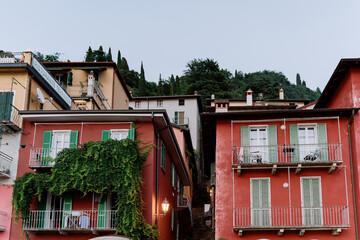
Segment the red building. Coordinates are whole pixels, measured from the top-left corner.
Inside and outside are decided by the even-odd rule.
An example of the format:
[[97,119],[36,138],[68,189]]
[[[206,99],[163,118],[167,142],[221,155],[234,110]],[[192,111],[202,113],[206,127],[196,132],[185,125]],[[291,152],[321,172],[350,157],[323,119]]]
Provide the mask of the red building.
[[[147,222],[152,225],[157,224],[162,240],[175,239],[180,233],[180,226],[191,222],[191,208],[186,212],[190,213],[185,223],[178,222],[178,211],[191,207],[182,198],[183,193],[182,186],[190,186],[189,166],[183,150],[185,143],[178,144],[175,133],[165,110],[147,111],[25,111],[21,113],[24,120],[23,135],[20,143],[26,147],[20,150],[19,157],[18,177],[29,171],[50,173],[54,163],[47,161],[42,161],[41,155],[45,152],[53,158],[64,148],[76,147],[90,141],[100,141],[110,138],[120,140],[124,138],[136,138],[149,145],[152,144],[157,147],[152,149],[144,164],[142,198],[144,203],[143,214]],[[30,239],[92,239],[99,235],[110,235],[115,232],[114,217],[116,213],[114,209],[111,194],[102,198],[95,194],[89,194],[84,197],[79,191],[59,197],[49,194],[41,201],[34,200],[31,208],[30,219],[23,223],[23,229],[21,229],[21,224],[11,226],[11,239],[26,238],[21,234],[23,230],[30,234]],[[160,205],[166,198],[170,205],[168,213],[164,216]],[[136,123],[136,131],[131,127]]]
[[278,106],[272,109],[267,106],[248,106],[246,110],[214,112],[203,113],[202,118],[204,129],[214,129],[204,132],[204,138],[209,140],[204,146],[207,160],[215,162],[215,179],[214,196],[215,218],[215,239],[224,238],[228,240],[243,238],[253,239],[297,239],[304,235],[308,239],[356,239],[355,226],[354,205],[352,188],[350,152],[348,125],[353,113],[356,109],[331,109],[301,110]]

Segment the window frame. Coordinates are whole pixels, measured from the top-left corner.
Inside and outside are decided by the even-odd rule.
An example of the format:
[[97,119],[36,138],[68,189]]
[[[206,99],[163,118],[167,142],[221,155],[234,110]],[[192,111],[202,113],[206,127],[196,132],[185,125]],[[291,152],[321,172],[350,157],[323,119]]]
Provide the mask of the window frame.
[[[303,183],[303,179],[310,179],[310,180],[314,179],[318,179],[319,183],[319,197],[320,207],[318,207],[320,209],[321,217],[321,225],[319,226],[324,226],[324,221],[323,216],[324,218],[323,209],[322,187],[321,180],[321,176],[308,176],[306,177],[300,177],[300,181],[301,199],[302,219],[302,224],[303,226],[307,226],[309,225],[305,225],[306,220],[305,219],[305,210],[309,207],[305,207],[304,204],[304,200]],[[310,209],[313,208],[317,208],[317,207],[311,206]],[[314,217],[310,220],[314,221]],[[310,195],[312,195],[312,190],[309,191],[311,191]],[[313,198],[310,197],[310,198],[313,202]],[[318,226],[317,224],[316,226]],[[310,185],[311,187],[311,184]]]
[[185,106],[185,99],[179,99],[178,101],[178,105],[181,106]]
[[[117,140],[119,141],[124,139],[128,138],[128,133],[129,129],[110,129],[110,139]],[[126,137],[125,138],[117,139],[113,138],[113,134],[116,133],[120,133],[122,137],[122,134],[126,134]]]
[[[251,226],[257,226],[254,222],[254,215],[252,214],[253,208],[254,210],[253,203],[253,181],[256,180],[268,180],[268,192],[269,212],[269,224],[265,226],[271,226],[272,222],[271,221],[271,178],[267,177],[261,177],[259,178],[250,178],[250,202],[251,220]],[[259,226],[264,226],[263,224]]]
[[[50,156],[54,158],[55,158],[58,153],[59,152],[64,149],[66,148],[70,148],[70,144],[71,130],[52,130],[51,148],[50,152]],[[65,147],[62,147],[57,153],[56,142],[56,134],[62,134],[60,133],[67,134],[68,134],[69,138],[69,146]],[[62,145],[64,145],[64,137],[62,140]],[[55,149],[55,151],[52,151],[52,149]]]
[[163,100],[157,100],[157,107],[163,107]]
[[141,101],[135,101],[135,108],[141,108]]

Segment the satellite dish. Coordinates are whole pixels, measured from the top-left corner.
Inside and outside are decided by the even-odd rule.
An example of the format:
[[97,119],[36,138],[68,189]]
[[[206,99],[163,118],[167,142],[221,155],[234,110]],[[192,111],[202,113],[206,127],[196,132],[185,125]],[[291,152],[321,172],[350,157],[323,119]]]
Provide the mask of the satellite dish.
[[45,99],[43,94],[39,88],[37,88],[37,92],[38,96],[37,97],[43,105],[45,103]]

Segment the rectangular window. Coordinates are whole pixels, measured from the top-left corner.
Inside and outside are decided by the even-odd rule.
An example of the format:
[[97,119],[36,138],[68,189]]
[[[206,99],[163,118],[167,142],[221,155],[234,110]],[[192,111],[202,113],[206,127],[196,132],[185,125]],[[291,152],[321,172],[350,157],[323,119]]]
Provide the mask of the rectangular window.
[[250,158],[250,162],[253,163],[265,163],[269,162],[268,152],[269,152],[268,142],[268,138],[267,127],[250,127],[250,154],[249,152]]
[[174,165],[171,161],[171,184],[173,187],[174,189],[176,185],[176,170]]
[[184,112],[175,111],[175,115],[174,122],[176,124],[182,125],[186,123],[185,122]]
[[161,167],[165,172],[166,170],[166,149],[164,144],[162,142],[161,145]]
[[124,129],[114,129],[110,130],[110,138],[115,140],[119,140],[126,139],[128,136],[128,131],[130,130]]
[[179,99],[179,106],[184,106],[185,104],[185,100],[183,99]]
[[135,101],[135,108],[141,108],[141,101]]
[[56,157],[57,153],[61,151],[65,148],[69,148],[70,144],[70,130],[65,130],[61,131],[53,131],[52,144],[51,157],[54,158]]
[[302,218],[304,226],[323,226],[322,215],[322,208],[321,185],[321,181],[320,177],[301,177],[301,184],[302,206]]
[[269,226],[271,225],[270,196],[270,179],[256,178],[251,178],[251,222],[252,226]]
[[157,100],[157,107],[163,107],[163,100]]

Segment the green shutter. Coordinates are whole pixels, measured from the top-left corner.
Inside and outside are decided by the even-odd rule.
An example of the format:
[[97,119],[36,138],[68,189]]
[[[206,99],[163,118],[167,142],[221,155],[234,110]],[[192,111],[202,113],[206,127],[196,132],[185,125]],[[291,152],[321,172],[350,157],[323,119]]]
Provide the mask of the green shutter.
[[133,140],[135,140],[135,128],[132,128],[128,130],[128,139]]
[[70,136],[70,141],[69,148],[73,148],[73,147],[77,148],[78,140],[78,131],[71,131]]
[[327,128],[326,123],[322,123],[324,124],[319,124],[317,125],[318,135],[318,143],[320,148],[321,148],[319,157],[320,159],[320,161],[329,161],[328,157],[328,153],[327,136]]
[[248,163],[250,162],[249,157],[249,127],[247,126],[241,126],[241,147],[243,147],[243,151],[244,163]]
[[261,179],[261,193],[262,197],[261,199],[261,203],[262,211],[261,209],[262,221],[262,225],[270,225],[270,211],[269,192],[269,180],[267,179]]
[[290,124],[290,144],[292,149],[293,147],[294,151],[292,153],[291,157],[291,161],[294,162],[299,162],[299,157],[300,159],[299,153],[299,149],[298,132],[298,125],[296,124]]
[[171,182],[171,184],[174,188],[173,175],[174,174],[173,171],[174,167],[172,161],[170,162],[171,166],[170,171],[171,177],[170,175]]
[[165,172],[166,170],[166,151],[165,146],[162,142],[161,147],[161,167],[162,167]]
[[251,215],[252,220],[252,225],[263,226],[270,225],[270,216],[269,187],[269,179],[253,179],[251,180],[252,188],[252,206],[251,204],[252,212],[251,210],[252,216]]
[[107,201],[107,197],[106,195],[102,197],[101,202],[98,203],[98,214],[97,223],[97,227],[101,229],[106,227],[106,219]]
[[49,166],[52,160],[50,156],[52,144],[52,138],[53,132],[51,131],[44,131],[43,138],[43,146],[41,157],[39,157],[40,162],[41,166]]
[[0,120],[10,121],[11,115],[12,105],[14,93],[12,92],[1,92],[0,95]]
[[311,201],[310,184],[310,178],[303,178],[301,179],[302,185],[302,189],[303,197],[302,201],[303,199],[302,207],[307,208],[311,207]]
[[302,189],[302,204],[303,212],[302,210],[303,218],[303,224],[308,226],[312,226],[316,225],[317,226],[322,225],[321,195],[320,188],[320,182],[321,184],[320,178],[316,177],[317,178],[303,178],[301,179]]
[[252,179],[252,208],[259,208],[260,206],[260,180],[258,179]]
[[72,211],[72,193],[65,193],[63,196],[63,207],[62,205],[63,211],[63,218],[62,227],[65,228],[69,228],[71,225],[72,224],[70,220],[71,220],[72,216],[71,217]]
[[278,155],[277,138],[277,130],[276,125],[272,125],[268,126],[268,130],[269,142],[268,140],[270,147],[269,145],[270,162],[274,163],[278,162]]
[[173,208],[171,206],[171,231],[174,231],[175,229],[175,212]]
[[178,124],[178,113],[179,112],[175,111],[175,124]]
[[[44,229],[45,217],[46,205],[47,199],[47,195],[46,193],[42,195],[41,199],[38,203],[37,210],[38,210],[36,218],[36,228]],[[31,219],[30,220],[31,222]]]
[[215,162],[211,163],[211,186],[214,186],[215,184]]
[[109,130],[103,130],[102,132],[102,136],[101,140],[104,141],[108,140],[109,138],[110,140],[111,131]]

